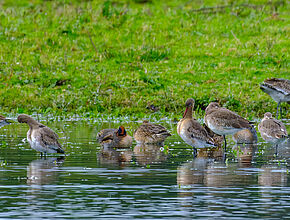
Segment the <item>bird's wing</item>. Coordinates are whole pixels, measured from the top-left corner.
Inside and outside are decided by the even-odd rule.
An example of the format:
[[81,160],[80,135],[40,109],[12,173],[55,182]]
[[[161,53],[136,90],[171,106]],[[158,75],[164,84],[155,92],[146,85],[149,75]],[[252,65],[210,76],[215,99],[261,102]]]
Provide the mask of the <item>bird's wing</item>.
[[99,142],[100,143],[105,142],[112,141],[114,137],[114,133],[118,132],[117,131],[117,129],[105,129],[101,130],[97,135],[97,138]]
[[276,90],[284,94],[285,95],[289,95],[290,93],[290,80],[284,79],[272,78],[264,81],[260,86],[263,87],[263,86],[266,87]]
[[167,130],[166,128],[160,125],[156,124],[149,124],[145,126],[148,126],[146,127],[148,128],[143,130],[148,130],[148,133],[154,134],[158,135],[171,136],[171,135]]
[[218,110],[220,111],[215,111],[211,114],[213,114],[213,117],[217,124],[221,125],[226,128],[226,127],[233,128],[250,128],[251,126],[248,120],[245,119],[234,112],[231,111],[225,108],[222,108]]
[[281,122],[275,119],[266,119],[268,120],[263,120],[259,125],[259,131],[262,132],[267,133],[272,136],[281,137],[285,136],[286,137],[288,135],[287,132],[285,125]]
[[59,150],[57,149],[63,149],[58,141],[59,138],[57,134],[52,130],[46,126],[42,125],[40,125],[36,132],[38,132],[37,138],[40,144],[44,147],[48,147],[48,146],[53,149],[57,151]]
[[206,142],[212,145],[217,145],[213,142],[215,141],[210,137],[208,133],[205,129],[205,128],[200,125],[196,120],[192,120],[191,122],[191,126],[188,127],[188,131],[193,139],[194,138],[195,138]]

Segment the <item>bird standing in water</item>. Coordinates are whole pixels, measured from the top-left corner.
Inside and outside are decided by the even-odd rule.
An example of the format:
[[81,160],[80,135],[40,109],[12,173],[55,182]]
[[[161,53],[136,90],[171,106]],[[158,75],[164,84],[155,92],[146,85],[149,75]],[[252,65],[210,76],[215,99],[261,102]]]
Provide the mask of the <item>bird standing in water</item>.
[[27,133],[27,139],[31,146],[31,148],[37,151],[41,152],[41,157],[44,152],[44,155],[52,153],[65,153],[60,144],[58,141],[59,138],[57,134],[52,130],[48,127],[36,121],[36,120],[29,116],[25,114],[20,114],[17,119],[19,123],[24,123],[28,124],[29,128],[28,132]]
[[280,114],[282,118],[282,110],[280,105],[282,101],[283,102],[290,102],[290,80],[284,79],[274,78],[273,78],[265,80],[260,86],[261,90],[263,91],[272,97],[273,100],[277,102],[276,119],[278,119],[279,111],[279,106],[280,106]]
[[224,139],[225,146],[224,147],[224,151],[226,151],[226,135],[232,135],[244,129],[252,129],[250,122],[237,114],[225,108],[220,107],[218,103],[214,102],[211,102],[207,107],[205,111],[205,116],[204,120],[206,125],[215,133],[219,135],[223,135]]
[[195,119],[194,119],[192,115],[192,111],[194,106],[194,100],[192,99],[188,99],[185,104],[186,108],[185,112],[182,119],[178,122],[177,128],[177,132],[182,139],[188,144],[193,147],[195,152],[195,157],[197,153],[197,148],[216,147],[217,145],[214,141],[210,136],[204,127],[201,126],[199,122]]
[[271,113],[269,112],[268,112],[264,114],[264,118],[261,121],[258,126],[258,129],[263,139],[268,142],[276,145],[276,150],[275,154],[277,155],[277,150],[278,144],[284,141],[288,136],[288,134],[285,126],[282,122],[277,120],[273,118]]

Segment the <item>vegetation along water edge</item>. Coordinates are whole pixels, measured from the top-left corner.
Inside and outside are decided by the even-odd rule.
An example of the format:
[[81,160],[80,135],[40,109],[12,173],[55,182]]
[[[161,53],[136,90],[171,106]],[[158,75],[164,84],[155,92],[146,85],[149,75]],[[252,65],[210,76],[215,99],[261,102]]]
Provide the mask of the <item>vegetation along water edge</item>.
[[[289,79],[289,4],[285,1],[223,1],[219,0],[211,1],[164,0],[158,1],[140,0],[100,1],[75,1],[5,0],[0,3],[0,112],[15,114],[23,113],[36,114],[71,115],[76,114],[91,117],[103,115],[145,117],[154,113],[158,117],[165,116],[180,119],[187,98],[195,98],[195,110],[197,117],[203,117],[206,106],[211,102],[215,101],[249,119],[260,117],[267,111],[274,113],[277,105],[269,96],[260,90],[259,85],[267,78],[273,77]],[[289,118],[289,103],[282,103],[283,117]]]

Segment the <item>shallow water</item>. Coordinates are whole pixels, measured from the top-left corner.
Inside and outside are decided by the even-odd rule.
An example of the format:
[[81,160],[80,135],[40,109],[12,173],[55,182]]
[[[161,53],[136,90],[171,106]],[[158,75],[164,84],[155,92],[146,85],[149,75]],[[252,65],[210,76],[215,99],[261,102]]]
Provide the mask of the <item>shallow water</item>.
[[[233,219],[248,218],[290,218],[290,177],[289,173],[290,161],[290,149],[289,142],[285,142],[278,147],[278,157],[274,156],[275,148],[268,144],[264,143],[260,137],[258,145],[236,146],[228,136],[230,144],[227,164],[222,162],[220,152],[215,152],[213,158],[202,157],[206,154],[201,152],[197,158],[193,159],[193,150],[178,137],[175,130],[176,124],[163,123],[174,135],[167,139],[163,148],[159,146],[137,146],[133,145],[132,149],[114,150],[101,149],[95,139],[97,131],[103,128],[115,127],[119,124],[109,123],[74,121],[42,121],[57,132],[67,153],[65,157],[54,155],[41,159],[39,154],[30,148],[25,139],[28,126],[23,124],[14,124],[0,128],[0,218],[45,218],[50,219],[55,217],[68,218],[115,218],[168,219],[201,217],[199,218],[229,218]],[[138,125],[134,122],[123,122],[130,135]],[[284,121],[289,132],[289,121]]]

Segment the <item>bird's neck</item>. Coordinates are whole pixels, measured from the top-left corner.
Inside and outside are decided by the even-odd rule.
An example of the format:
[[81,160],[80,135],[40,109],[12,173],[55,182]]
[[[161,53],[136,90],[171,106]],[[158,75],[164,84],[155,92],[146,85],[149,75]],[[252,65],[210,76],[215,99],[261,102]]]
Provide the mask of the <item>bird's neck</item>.
[[184,113],[183,118],[192,118],[192,107],[186,107],[186,109]]
[[26,123],[29,125],[30,129],[34,129],[38,127],[40,126],[38,125],[42,125],[40,123],[33,119],[30,120]]

